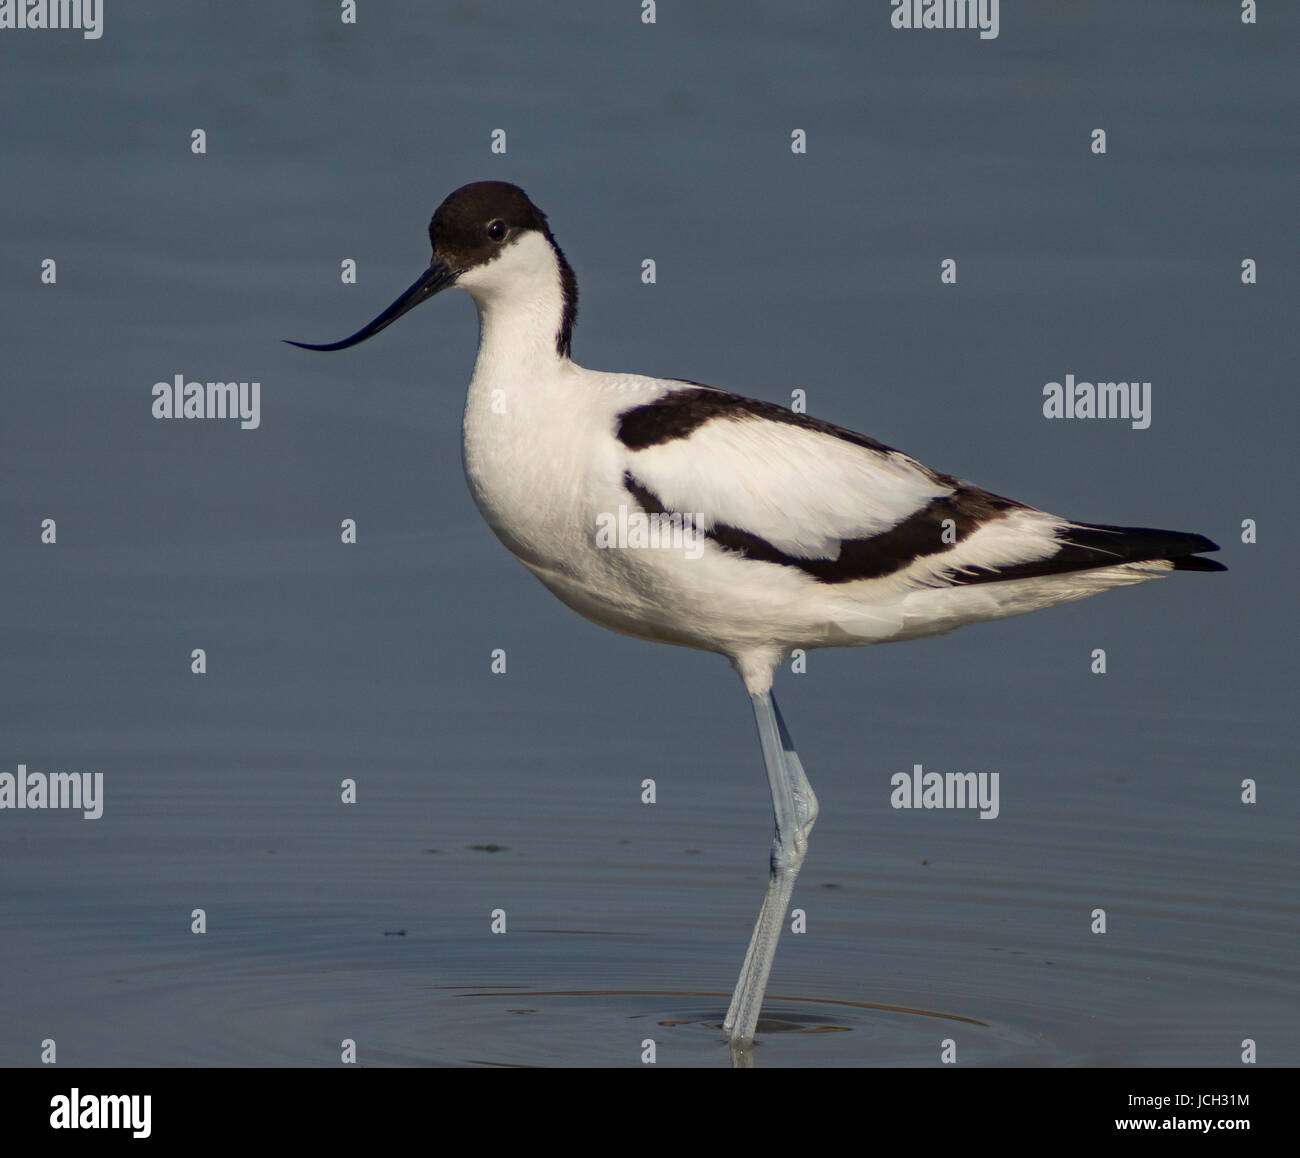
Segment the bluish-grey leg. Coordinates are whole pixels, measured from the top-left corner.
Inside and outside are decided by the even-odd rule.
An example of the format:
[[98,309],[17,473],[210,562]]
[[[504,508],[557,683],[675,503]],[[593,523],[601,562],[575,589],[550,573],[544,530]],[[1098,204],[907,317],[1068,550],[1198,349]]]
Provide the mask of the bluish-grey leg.
[[818,805],[772,694],[768,691],[751,696],[773,802],[775,825],[769,884],[723,1027],[729,1032],[733,1046],[744,1047],[752,1041],[776,948],[796,878],[806,854],[808,837],[818,813]]

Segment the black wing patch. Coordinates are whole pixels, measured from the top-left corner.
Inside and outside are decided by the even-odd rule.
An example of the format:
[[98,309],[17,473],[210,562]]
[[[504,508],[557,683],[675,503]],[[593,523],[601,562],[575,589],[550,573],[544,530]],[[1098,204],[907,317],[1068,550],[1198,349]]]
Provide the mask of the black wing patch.
[[[787,554],[769,541],[735,526],[716,524],[704,534],[722,548],[752,560],[798,568],[824,584],[884,577],[903,569],[919,559],[944,551],[989,522],[1025,506],[916,463],[917,469],[934,482],[952,488],[952,494],[936,498],[888,530],[869,538],[841,540],[837,559],[803,558]],[[1198,557],[1200,552],[1218,550],[1217,544],[1200,535],[1152,529],[1080,524],[1060,533],[1060,547],[1048,558],[999,568],[967,567],[954,571],[947,581],[955,585],[1009,581],[1136,562],[1169,561],[1175,570],[1224,571],[1224,565]],[[617,435],[625,447],[634,452],[687,437],[713,419],[754,419],[778,422],[832,436],[880,454],[899,453],[875,439],[773,404],[679,379],[689,388],[673,391],[652,402],[629,409],[618,416]],[[657,495],[627,471],[624,485],[647,514],[669,514]]]
[[[688,437],[707,422],[718,418],[741,419],[750,418],[776,422],[822,433],[882,454],[897,453],[894,449],[872,438],[818,419],[794,412],[778,404],[753,399],[691,382],[692,389],[675,390],[652,402],[629,409],[618,416],[617,436],[628,450],[636,451]],[[954,486],[958,485],[958,480],[931,470],[918,462],[916,467],[931,480]]]
[[[796,568],[825,584],[880,578],[904,569],[916,560],[945,551],[980,527],[1024,505],[963,483],[952,494],[935,499],[888,531],[863,539],[842,540],[836,559],[792,557],[762,537],[726,524],[715,524],[704,536],[722,548],[751,560]],[[1198,552],[1217,550],[1217,545],[1200,535],[1149,529],[1078,524],[1053,555],[1045,559],[999,568],[968,567],[953,573],[948,580],[953,586],[1022,579],[1136,562],[1163,560],[1172,562],[1175,570],[1223,571],[1225,566],[1196,556]],[[670,514],[658,496],[628,471],[623,480],[630,495],[647,514]]]
[[[882,577],[901,570],[920,558],[942,552],[983,525],[1023,505],[962,484],[953,494],[936,498],[908,518],[888,530],[869,538],[841,540],[838,556],[833,559],[792,556],[766,540],[742,529],[725,524],[714,524],[704,536],[725,549],[749,559],[798,568],[823,583],[834,584]],[[623,477],[627,490],[647,514],[670,514],[657,495],[627,471]]]
[[1171,562],[1174,570],[1199,571],[1227,571],[1223,564],[1199,557],[1200,552],[1219,550],[1218,544],[1201,535],[1156,529],[1087,524],[1076,524],[1061,532],[1061,545],[1055,554],[1046,559],[994,569],[973,567],[953,579],[954,583],[976,583],[1012,580],[1132,563],[1163,561]]

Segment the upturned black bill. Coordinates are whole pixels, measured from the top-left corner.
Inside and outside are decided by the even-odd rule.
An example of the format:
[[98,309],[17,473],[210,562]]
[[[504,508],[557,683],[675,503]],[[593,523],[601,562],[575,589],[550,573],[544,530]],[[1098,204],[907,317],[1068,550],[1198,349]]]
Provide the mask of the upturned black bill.
[[290,344],[305,349],[321,351],[336,351],[356,345],[375,335],[417,305],[444,289],[453,285],[459,275],[444,262],[435,259],[426,271],[405,292],[374,320],[348,338],[329,344],[311,344],[285,340]]

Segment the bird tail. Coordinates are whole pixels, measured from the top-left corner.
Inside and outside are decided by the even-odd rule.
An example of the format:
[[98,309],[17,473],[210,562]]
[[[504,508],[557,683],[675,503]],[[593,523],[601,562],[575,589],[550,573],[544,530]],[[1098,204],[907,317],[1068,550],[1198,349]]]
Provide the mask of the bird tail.
[[1216,561],[1201,557],[1203,552],[1218,551],[1218,545],[1206,537],[1196,534],[1156,529],[1092,524],[1070,524],[1059,533],[1063,546],[1057,562],[1067,561],[1079,569],[1121,564],[1164,561],[1172,564],[1172,570],[1212,572],[1226,571],[1227,567]]

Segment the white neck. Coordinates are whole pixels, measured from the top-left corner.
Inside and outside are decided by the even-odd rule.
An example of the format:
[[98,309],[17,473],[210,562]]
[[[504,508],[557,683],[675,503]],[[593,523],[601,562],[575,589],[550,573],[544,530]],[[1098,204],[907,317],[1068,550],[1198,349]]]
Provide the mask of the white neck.
[[460,278],[458,286],[471,294],[479,310],[480,338],[474,377],[476,382],[507,379],[547,372],[568,361],[567,355],[559,352],[560,338],[565,322],[565,297],[559,258],[549,241],[539,232],[527,232],[490,264],[471,270]]

